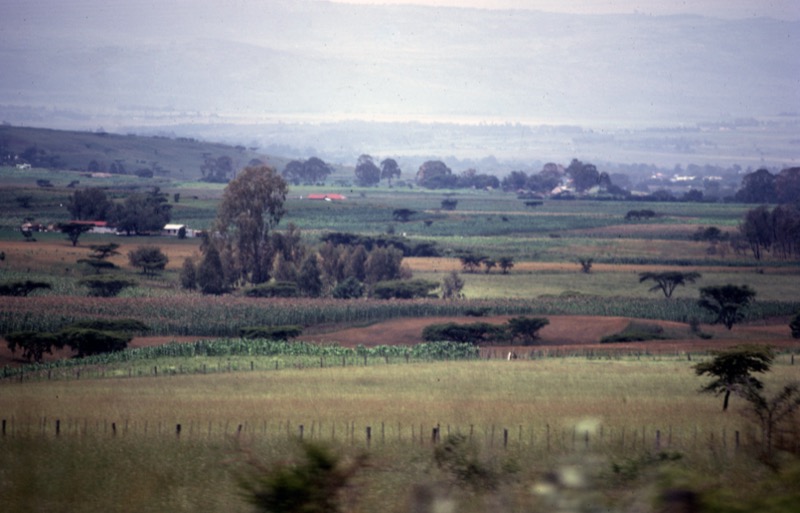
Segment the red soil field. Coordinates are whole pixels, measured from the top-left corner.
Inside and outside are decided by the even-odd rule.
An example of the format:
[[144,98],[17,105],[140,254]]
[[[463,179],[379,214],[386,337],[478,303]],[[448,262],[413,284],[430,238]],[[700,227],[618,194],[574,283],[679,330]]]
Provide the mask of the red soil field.
[[[747,325],[737,325],[730,331],[721,326],[701,325],[701,331],[712,335],[711,339],[705,340],[691,335],[687,325],[677,322],[642,320],[637,322],[661,325],[665,331],[675,333],[676,339],[629,343],[599,344],[603,336],[621,332],[632,319],[620,317],[566,316],[548,316],[550,324],[541,330],[539,343],[534,346],[493,346],[482,348],[482,354],[506,354],[511,351],[522,354],[532,350],[545,349],[550,352],[580,349],[589,349],[611,351],[629,351],[646,350],[653,353],[668,353],[719,349],[745,343],[767,344],[777,348],[800,348],[800,341],[792,338],[788,324],[790,319],[776,319],[770,322]],[[326,330],[318,328],[302,335],[299,340],[317,343],[337,343],[343,346],[411,345],[422,342],[421,334],[424,327],[430,324],[452,322],[462,323],[485,322],[500,324],[505,323],[509,317],[499,316],[482,318],[468,317],[435,317],[394,319],[366,326],[341,328],[332,327]],[[194,336],[175,337],[169,336],[155,337],[137,337],[132,340],[130,347],[144,347],[174,342],[189,342],[210,337]],[[0,366],[24,364],[19,352],[12,354],[4,341],[0,341]],[[71,357],[72,352],[66,349],[45,356],[45,361]]]

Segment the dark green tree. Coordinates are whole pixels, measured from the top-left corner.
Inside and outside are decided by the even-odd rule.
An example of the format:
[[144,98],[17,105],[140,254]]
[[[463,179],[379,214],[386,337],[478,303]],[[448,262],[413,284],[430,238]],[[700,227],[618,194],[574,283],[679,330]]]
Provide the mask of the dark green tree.
[[108,220],[113,210],[114,205],[112,201],[108,199],[105,191],[101,188],[88,188],[81,190],[76,190],[70,197],[66,205],[67,209],[74,220],[84,220],[103,221]]
[[357,299],[363,297],[365,290],[364,284],[357,279],[356,277],[350,276],[337,284],[332,292],[332,296],[337,299]]
[[73,246],[77,246],[81,235],[86,232],[92,229],[93,226],[81,223],[63,223],[58,225],[59,230],[66,235],[67,239],[71,242]]
[[30,362],[34,362],[38,363],[42,362],[45,353],[52,354],[53,347],[64,347],[60,343],[58,337],[51,333],[26,331],[6,334],[4,337],[7,343],[7,347],[14,354],[18,348],[22,350],[22,358]]
[[401,177],[401,170],[398,164],[395,160],[391,158],[387,158],[380,162],[381,167],[381,171],[380,178],[386,180],[391,187],[392,179]]
[[358,159],[355,169],[356,183],[357,185],[366,187],[376,185],[380,182],[381,176],[381,170],[375,164],[372,157],[363,153]]
[[303,296],[310,297],[317,297],[321,294],[323,285],[317,255],[315,254],[309,254],[302,263],[299,270],[297,278],[297,283],[298,289]]
[[142,269],[143,274],[148,275],[153,275],[163,271],[169,261],[168,256],[161,251],[160,247],[148,245],[146,246],[140,246],[128,252],[129,263],[134,267],[138,267]]
[[432,291],[438,287],[437,283],[432,281],[417,279],[411,280],[392,280],[379,282],[374,286],[373,293],[374,297],[381,299],[410,299],[430,297]]
[[515,317],[508,320],[508,333],[512,340],[521,342],[524,345],[534,344],[538,337],[538,332],[543,328],[549,324],[549,320],[545,318]]
[[78,282],[89,289],[89,296],[96,297],[116,297],[120,292],[126,288],[135,286],[136,282],[129,280],[108,276],[96,276],[98,277],[86,278]]
[[763,389],[763,383],[751,375],[753,372],[762,373],[769,371],[775,355],[770,348],[763,346],[749,346],[745,345],[712,352],[714,357],[711,361],[699,363],[693,366],[695,373],[699,376],[707,375],[715,379],[699,390],[704,393],[713,393],[717,395],[724,395],[723,406],[723,411],[727,410],[732,392],[743,396],[749,389],[758,390]]
[[218,211],[212,238],[217,238],[230,248],[242,278],[248,283],[257,284],[269,281],[274,255],[272,233],[285,213],[284,204],[288,190],[285,180],[268,166],[246,167],[227,185]]
[[502,274],[508,274],[509,270],[514,267],[514,262],[513,257],[502,257],[498,259],[498,266],[500,267]]
[[193,258],[185,258],[180,271],[179,278],[182,289],[194,290],[197,286],[197,270]]
[[444,188],[450,188],[455,187],[458,178],[452,172],[450,168],[445,165],[442,161],[426,161],[420,167],[416,176],[416,183],[422,187],[433,189]]
[[0,296],[10,296],[25,297],[35,290],[42,290],[51,289],[52,287],[50,283],[39,281],[26,280],[24,281],[11,282],[0,284]]
[[789,325],[791,332],[793,338],[800,339],[800,311],[792,319]]
[[365,278],[365,282],[369,284],[374,284],[381,281],[397,280],[402,277],[401,269],[403,256],[402,251],[394,248],[381,247],[377,247],[371,250],[364,264]]
[[[762,456],[771,462],[775,446],[775,437],[783,423],[792,422],[795,413],[800,409],[800,386],[796,383],[790,383],[774,396],[770,398],[765,397],[760,390],[754,387],[746,387],[743,396],[750,405],[750,415],[756,419],[762,432]],[[793,429],[789,427],[787,431]]]
[[157,187],[149,192],[136,192],[128,196],[121,205],[117,205],[113,216],[119,230],[124,231],[127,235],[138,234],[145,234],[153,232],[160,232],[171,219],[171,206],[168,202],[168,196]]
[[196,278],[198,286],[203,294],[222,294],[227,291],[226,281],[223,267],[219,252],[213,243],[208,245],[201,261],[197,268]]
[[117,332],[98,330],[89,328],[67,327],[56,334],[60,342],[76,351],[78,357],[83,357],[98,354],[114,352],[124,350],[132,338],[130,334],[123,332]]
[[700,295],[699,306],[711,312],[717,316],[713,323],[723,323],[729,331],[734,324],[740,321],[744,318],[743,310],[754,300],[756,293],[746,285],[739,286],[728,284],[721,286],[714,286],[704,287],[700,289]]
[[640,273],[639,278],[640,283],[647,281],[654,281],[655,285],[648,290],[652,292],[661,290],[666,298],[670,298],[676,287],[683,286],[687,283],[693,283],[702,276],[697,272],[663,271],[665,272],[646,272]]
[[777,195],[775,185],[775,176],[766,169],[762,168],[754,172],[747,174],[743,177],[740,190],[735,195],[736,200],[746,203],[775,203],[777,199]]
[[400,208],[393,210],[393,219],[399,222],[408,222],[412,216],[417,212],[407,208]]

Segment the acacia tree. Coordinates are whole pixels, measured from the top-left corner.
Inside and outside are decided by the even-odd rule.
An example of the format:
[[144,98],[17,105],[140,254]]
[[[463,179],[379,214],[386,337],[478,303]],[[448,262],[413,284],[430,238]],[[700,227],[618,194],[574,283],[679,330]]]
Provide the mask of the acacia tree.
[[501,270],[502,274],[508,274],[509,271],[514,265],[513,257],[504,256],[499,258],[497,262]]
[[742,320],[745,317],[741,310],[748,306],[754,299],[756,292],[745,285],[739,286],[729,284],[721,286],[714,286],[704,287],[700,289],[700,298],[698,305],[712,312],[717,316],[713,324],[721,323],[725,325],[728,330],[732,329],[733,324]]
[[169,261],[167,255],[163,253],[159,247],[155,246],[140,246],[133,250],[129,251],[128,255],[129,261],[132,266],[142,268],[143,274],[148,275],[156,274],[158,272],[163,271]]
[[693,283],[701,277],[701,273],[693,272],[667,271],[665,272],[648,272],[640,273],[639,278],[640,283],[651,280],[657,283],[649,290],[650,292],[661,290],[664,294],[666,298],[670,298],[672,294],[677,286],[683,286],[687,283]]
[[242,277],[245,281],[255,284],[266,282],[270,277],[274,252],[272,242],[272,231],[278,224],[285,212],[284,203],[288,189],[285,181],[275,170],[267,166],[262,165],[246,168],[225,187],[211,239],[218,239],[231,247]]
[[726,350],[713,351],[714,357],[711,361],[699,363],[693,366],[697,376],[708,375],[716,379],[699,389],[704,393],[724,394],[723,411],[727,411],[730,396],[733,392],[744,396],[749,391],[763,389],[763,383],[750,374],[754,372],[762,373],[769,371],[774,356],[770,348],[763,346],[736,346]]

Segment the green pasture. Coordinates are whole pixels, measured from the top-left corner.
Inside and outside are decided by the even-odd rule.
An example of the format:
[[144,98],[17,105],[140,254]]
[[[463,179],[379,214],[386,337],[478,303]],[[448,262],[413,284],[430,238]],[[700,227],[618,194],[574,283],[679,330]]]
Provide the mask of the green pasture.
[[[730,412],[722,413],[720,399],[696,393],[703,380],[695,376],[685,357],[635,360],[561,358],[527,361],[484,361],[390,365],[143,377],[0,383],[0,413],[6,429],[0,437],[0,492],[5,511],[250,511],[236,485],[236,476],[249,470],[245,462],[254,458],[269,464],[292,457],[298,438],[328,445],[346,456],[366,451],[370,464],[355,480],[357,493],[346,511],[410,512],[409,501],[417,488],[428,486],[449,496],[459,511],[478,512],[493,504],[496,512],[552,510],[551,496],[534,493],[545,474],[569,469],[586,482],[577,489],[561,490],[588,507],[602,503],[605,511],[629,511],[631,500],[655,511],[658,492],[669,486],[689,487],[719,511],[733,511],[736,504],[748,504],[760,511],[788,511],[798,492],[791,485],[792,465],[775,472],[763,467],[753,455],[759,441],[757,427],[743,416],[744,403],[735,399]],[[434,462],[431,432],[438,425],[442,438],[459,433],[467,438],[477,463],[504,477],[501,489],[472,492]],[[769,392],[797,376],[796,368],[782,357],[765,379]],[[661,452],[669,457],[658,463]]]

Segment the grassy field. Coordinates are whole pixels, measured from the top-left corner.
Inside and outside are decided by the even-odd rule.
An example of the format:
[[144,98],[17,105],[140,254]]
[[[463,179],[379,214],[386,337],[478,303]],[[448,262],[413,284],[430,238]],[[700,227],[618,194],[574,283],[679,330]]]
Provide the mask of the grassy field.
[[[769,393],[799,378],[787,321],[800,307],[800,265],[791,262],[709,249],[708,244],[689,240],[699,227],[715,226],[734,233],[748,206],[735,204],[548,201],[532,209],[513,194],[496,191],[429,191],[412,188],[324,187],[324,192],[345,194],[346,202],[314,202],[304,198],[321,188],[292,187],[281,226],[294,222],[313,245],[328,231],[378,235],[391,231],[411,242],[434,242],[443,258],[405,258],[415,277],[439,282],[452,270],[462,271],[459,257],[466,251],[493,258],[514,257],[511,273],[461,273],[466,299],[401,301],[309,299],[277,300],[246,298],[241,291],[218,298],[180,290],[177,273],[185,258],[198,254],[199,240],[84,234],[75,248],[58,233],[37,233],[35,242],[24,242],[17,228],[26,218],[46,224],[68,220],[69,183],[106,187],[113,198],[157,186],[170,195],[174,221],[199,230],[210,227],[224,186],[197,183],[182,171],[154,179],[89,177],[75,172],[2,168],[0,178],[0,281],[45,280],[54,288],[27,297],[0,299],[0,331],[57,329],[81,319],[134,317],[143,320],[162,343],[178,337],[234,337],[242,326],[296,324],[321,337],[371,327],[369,349],[330,349],[329,356],[245,353],[117,357],[26,368],[6,354],[13,367],[0,369],[0,503],[2,511],[250,511],[237,486],[237,476],[253,470],[245,462],[254,457],[271,465],[297,456],[297,439],[329,444],[348,461],[365,451],[370,459],[344,500],[346,512],[435,511],[419,506],[423,496],[438,496],[440,511],[480,512],[565,511],[661,511],[657,498],[665,489],[689,490],[699,498],[701,511],[797,511],[797,430],[784,434],[788,449],[770,469],[758,456],[761,433],[740,399],[723,415],[720,399],[696,393],[703,382],[690,368],[710,348],[744,341],[767,344],[779,341],[783,351],[765,380]],[[631,318],[672,324],[683,345],[673,351],[601,350],[595,336],[582,357],[537,357],[512,361],[480,359],[432,362],[407,348],[379,349],[371,346],[395,342],[388,323],[463,316],[480,308],[495,316],[524,315],[559,316],[547,344],[570,339],[601,317],[624,328]],[[702,325],[710,339],[696,352],[699,334],[689,334],[689,320],[712,321],[696,306],[699,286],[745,283],[757,291],[756,302],[732,334]],[[116,299],[89,298],[79,282],[86,272],[76,261],[87,256],[89,244],[119,242],[121,254],[112,258],[121,275],[139,282]],[[638,281],[639,272],[662,270],[697,271],[703,276],[667,300]],[[486,479],[476,488],[451,469],[437,467],[434,454],[456,433],[469,441],[456,452]],[[146,278],[128,264],[127,252],[143,244],[157,244],[171,259],[163,275]],[[631,209],[653,209],[659,216],[647,221],[625,221]],[[416,211],[409,222],[396,222],[392,212],[401,207]],[[578,258],[593,258],[592,273],[581,273]],[[440,209],[445,197],[459,201],[454,212]],[[438,425],[442,439],[434,445],[431,432]],[[50,180],[54,187],[38,187],[36,180]]]
[[[237,492],[234,477],[246,455],[269,461],[288,457],[303,425],[303,438],[332,445],[344,455],[367,451],[371,465],[358,479],[358,505],[350,511],[405,511],[415,488],[431,482],[440,493],[450,489],[460,511],[480,511],[500,498],[490,491],[476,495],[452,488],[451,475],[434,465],[430,430],[439,425],[443,435],[461,433],[469,438],[483,465],[509,479],[502,492],[515,500],[499,504],[499,511],[533,511],[546,506],[548,498],[531,492],[544,475],[566,465],[585,476],[586,484],[576,491],[587,502],[601,497],[609,511],[627,511],[632,495],[650,505],[655,492],[646,483],[653,473],[676,486],[690,478],[713,499],[708,487],[725,487],[734,498],[753,497],[763,472],[749,456],[757,431],[739,412],[744,405],[735,402],[734,412],[722,413],[719,400],[695,393],[701,383],[685,360],[623,361],[562,358],[538,361],[445,363],[189,376],[4,384],[0,404],[7,432],[0,440],[0,492],[8,511],[197,511],[249,511]],[[785,359],[778,363],[768,379],[770,388],[798,374]],[[647,459],[660,450],[681,458],[662,464]],[[751,479],[747,489],[726,488],[742,479],[744,471]],[[615,467],[631,464],[634,476],[622,475]]]

